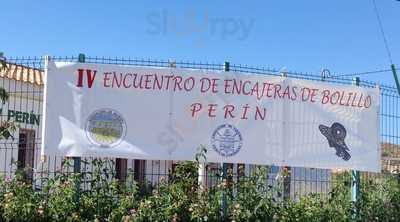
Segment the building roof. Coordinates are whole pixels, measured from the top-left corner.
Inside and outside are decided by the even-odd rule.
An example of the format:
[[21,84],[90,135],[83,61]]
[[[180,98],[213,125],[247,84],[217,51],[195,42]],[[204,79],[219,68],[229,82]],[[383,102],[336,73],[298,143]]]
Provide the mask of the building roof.
[[13,79],[17,81],[21,81],[33,84],[39,85],[43,85],[44,77],[44,71],[39,69],[34,68],[22,65],[15,64],[11,63],[5,63],[7,64],[7,68],[5,69],[1,69],[0,72],[0,77],[11,79]]

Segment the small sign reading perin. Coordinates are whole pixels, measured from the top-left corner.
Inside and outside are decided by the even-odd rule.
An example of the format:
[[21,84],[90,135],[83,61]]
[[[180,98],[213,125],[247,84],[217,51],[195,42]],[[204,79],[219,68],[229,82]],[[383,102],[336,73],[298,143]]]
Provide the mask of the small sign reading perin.
[[[40,115],[38,114],[33,113],[33,111],[29,112],[25,112],[16,110],[11,110],[10,108],[7,112],[7,121],[13,120],[18,123],[23,123],[28,124],[35,125],[39,126],[40,122]],[[4,113],[3,112],[3,109],[0,109],[0,114]]]

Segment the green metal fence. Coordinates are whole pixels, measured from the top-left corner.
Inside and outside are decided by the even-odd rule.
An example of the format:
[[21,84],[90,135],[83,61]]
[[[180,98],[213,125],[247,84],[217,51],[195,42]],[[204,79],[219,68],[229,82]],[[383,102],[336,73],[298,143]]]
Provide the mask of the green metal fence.
[[[398,176],[400,167],[399,122],[400,117],[399,108],[399,95],[394,87],[380,84],[381,92],[380,131],[382,154],[382,173],[353,172],[354,177],[343,177],[337,176],[341,170],[303,168],[297,167],[281,167],[273,166],[269,167],[269,175],[265,182],[272,186],[277,185],[276,179],[284,174],[288,174],[281,188],[286,197],[294,198],[311,193],[328,193],[334,184],[346,180],[349,184],[353,184],[353,199],[356,200],[359,187],[359,179],[375,179]],[[14,134],[19,136],[10,137],[0,142],[0,172],[7,177],[13,177],[15,171],[23,167],[29,167],[28,173],[35,187],[40,189],[44,177],[53,176],[61,171],[76,172],[89,172],[93,170],[92,158],[77,158],[71,159],[63,157],[50,156],[40,157],[40,131],[42,121],[37,124],[22,123]],[[0,87],[4,88],[9,94],[10,98],[2,107],[1,120],[16,119],[11,114],[16,112],[27,113],[22,115],[36,115],[42,120],[41,109],[43,104],[43,85],[31,83],[21,77],[10,75],[0,78]],[[134,178],[139,181],[146,181],[154,186],[162,179],[167,179],[177,163],[170,161],[156,160],[150,161],[118,159],[111,159],[110,169],[115,177],[123,179],[130,173],[134,174]],[[108,57],[90,57],[82,55],[75,57],[52,57],[53,61],[60,62],[78,62],[156,67],[172,67],[223,71],[226,67],[226,63],[216,63],[132,58]],[[228,164],[223,166],[224,170],[221,175],[221,163],[209,163],[204,178],[208,186],[212,186],[218,180],[229,172],[229,179],[234,180],[249,175],[255,166],[244,164]],[[341,77],[289,71],[285,71],[286,77],[328,82],[347,85],[354,84],[354,79],[346,75]],[[43,71],[44,67],[44,57],[21,57],[19,58],[7,58],[6,63],[16,65],[22,69],[32,69]],[[229,71],[262,75],[281,76],[282,72],[276,69],[235,64],[229,64]],[[376,83],[358,78],[357,83],[360,87],[376,87]],[[84,178],[81,186],[86,186]],[[85,179],[90,180],[89,176]]]

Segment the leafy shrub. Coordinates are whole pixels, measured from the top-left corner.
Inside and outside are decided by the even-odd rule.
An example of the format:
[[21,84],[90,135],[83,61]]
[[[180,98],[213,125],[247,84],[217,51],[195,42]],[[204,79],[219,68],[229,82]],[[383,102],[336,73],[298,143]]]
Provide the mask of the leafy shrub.
[[43,209],[40,204],[42,199],[41,193],[34,191],[32,184],[26,183],[22,177],[18,173],[15,180],[7,181],[3,182],[3,197],[2,201],[1,206],[3,212],[2,216],[5,220],[12,221],[43,221],[44,217],[44,213]]
[[[297,200],[284,200],[281,193],[282,185],[282,177],[277,185],[271,186],[266,183],[268,168],[264,167],[257,167],[250,176],[241,178],[236,181],[228,179],[234,177],[228,173],[226,178],[219,180],[215,186],[209,187],[199,187],[198,182],[198,172],[200,153],[194,162],[186,162],[179,164],[171,174],[168,180],[164,179],[149,193],[142,193],[130,173],[124,182],[115,179],[113,161],[96,159],[92,163],[93,168],[92,172],[79,174],[58,172],[54,178],[44,178],[42,190],[35,190],[31,183],[26,181],[21,170],[13,179],[0,179],[0,221],[144,221],[300,221],[398,221],[400,209],[400,179],[392,176],[362,180],[360,196],[358,202],[351,202],[350,182],[351,176],[348,172],[333,175],[334,185],[329,194],[313,194],[301,197]],[[226,216],[222,215],[222,196],[226,197]],[[359,216],[353,218],[354,212]],[[67,168],[71,165],[66,164]]]
[[86,185],[90,186],[88,190],[81,192],[80,200],[79,205],[80,203],[80,214],[83,219],[92,221],[93,220],[99,220],[107,217],[111,214],[112,210],[118,206],[119,186],[118,182],[115,178],[112,167],[114,164],[114,162],[110,160],[94,159],[92,162],[93,167],[93,171],[85,173],[90,175]]
[[57,176],[53,179],[49,179],[47,183],[43,189],[43,200],[40,207],[44,210],[45,218],[49,221],[79,221],[80,219],[78,212],[78,205],[75,199],[76,199],[77,191],[78,175],[72,175],[62,174]]
[[359,216],[357,219],[360,221],[399,221],[400,211],[400,185],[399,181],[393,178],[379,178],[378,181],[370,180],[363,181],[361,188],[359,201],[357,204],[359,211]]
[[239,181],[236,187],[236,194],[232,201],[230,208],[231,219],[237,221],[272,221],[277,212],[279,208],[276,198],[278,197],[278,193],[274,190],[272,186],[266,186],[267,176],[267,167],[257,167],[249,178],[246,178]]

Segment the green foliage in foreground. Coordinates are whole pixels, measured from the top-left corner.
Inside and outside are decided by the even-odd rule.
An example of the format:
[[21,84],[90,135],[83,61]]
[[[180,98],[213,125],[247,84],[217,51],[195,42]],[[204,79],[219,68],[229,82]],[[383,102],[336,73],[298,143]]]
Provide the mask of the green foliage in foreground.
[[[360,200],[356,205],[351,202],[350,194],[349,173],[342,173],[329,194],[320,195],[314,194],[297,199],[284,201],[280,192],[279,184],[273,187],[266,184],[267,170],[264,166],[256,168],[250,177],[233,182],[222,180],[210,188],[199,187],[197,183],[198,162],[186,162],[178,165],[173,174],[169,175],[169,180],[164,180],[150,193],[141,192],[131,176],[124,182],[115,181],[112,171],[107,168],[113,164],[109,161],[96,160],[92,162],[94,169],[91,174],[65,174],[60,172],[56,177],[43,180],[44,188],[39,191],[35,191],[33,186],[24,179],[23,174],[19,174],[13,179],[2,179],[0,183],[0,221],[224,221],[351,221],[353,211],[358,210],[358,216],[353,221],[398,221],[400,214],[400,185],[396,178],[387,177],[382,179],[363,180]],[[227,218],[221,218],[221,199],[224,193],[227,197]],[[78,190],[78,185],[84,178],[87,182]],[[78,202],[76,198],[78,191],[80,196]]]

